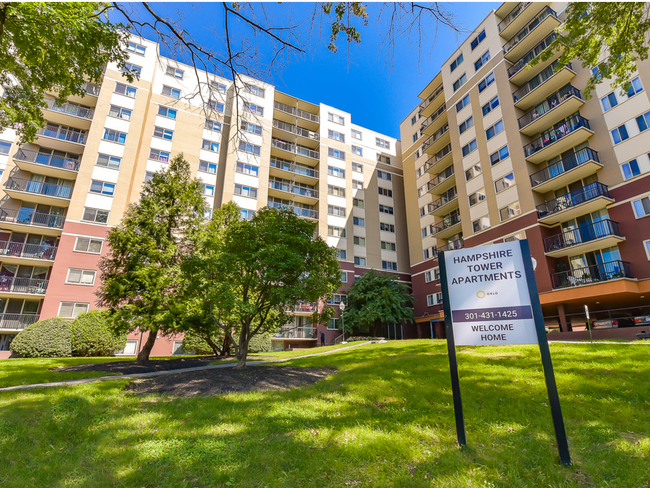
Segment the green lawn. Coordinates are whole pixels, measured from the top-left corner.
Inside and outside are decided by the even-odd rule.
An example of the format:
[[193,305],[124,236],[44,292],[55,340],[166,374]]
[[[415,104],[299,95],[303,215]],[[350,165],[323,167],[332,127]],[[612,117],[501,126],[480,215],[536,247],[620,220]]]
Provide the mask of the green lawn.
[[535,346],[459,348],[459,363],[469,448],[461,451],[457,447],[445,342],[438,341],[399,341],[358,347],[340,353],[293,361],[291,365],[338,368],[338,373],[310,387],[280,392],[257,392],[206,398],[137,397],[123,391],[126,379],[69,387],[0,393],[0,485],[27,487],[345,487],[512,487],[650,488],[650,388],[647,346],[555,344],[551,346],[574,466],[567,469],[559,465],[538,351]]

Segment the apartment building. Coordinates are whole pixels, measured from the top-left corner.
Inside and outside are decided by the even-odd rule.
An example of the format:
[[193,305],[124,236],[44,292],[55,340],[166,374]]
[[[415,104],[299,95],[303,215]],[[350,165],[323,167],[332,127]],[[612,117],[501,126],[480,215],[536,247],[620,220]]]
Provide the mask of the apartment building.
[[[33,143],[20,145],[12,129],[0,134],[0,162],[2,197],[0,204],[0,354],[8,354],[8,345],[16,333],[37,320],[53,317],[72,318],[95,307],[95,293],[100,284],[97,261],[108,252],[106,238],[108,230],[119,223],[128,204],[138,200],[143,183],[181,152],[203,184],[203,194],[211,210],[232,199],[242,208],[242,217],[250,219],[261,206],[291,206],[300,217],[314,221],[318,233],[339,251],[342,273],[341,288],[330,304],[337,305],[356,278],[370,268],[383,269],[410,283],[405,203],[400,141],[354,124],[351,114],[323,104],[314,104],[277,91],[274,86],[243,76],[235,82],[204,72],[195,73],[193,68],[161,56],[156,43],[134,37],[128,46],[131,67],[139,72],[139,79],[130,84],[114,64],[107,66],[101,85],[86,84],[86,95],[58,105],[55,93],[47,93],[47,108],[43,112],[47,123]],[[283,329],[273,341],[276,348],[314,346],[323,332],[328,344],[341,335],[336,318],[328,324],[311,324],[312,304],[301,304],[295,311],[293,324]],[[159,337],[153,355],[169,355],[178,349],[182,337]],[[147,336],[131,333],[125,354],[135,354]]]
[[632,325],[636,316],[650,314],[650,226],[644,218],[650,214],[650,101],[646,90],[650,87],[650,62],[640,63],[627,93],[612,90],[605,79],[588,101],[582,92],[591,73],[575,61],[557,70],[557,54],[533,67],[528,64],[548,47],[565,15],[566,3],[505,3],[486,17],[442,66],[440,71],[418,96],[422,99],[401,124],[411,271],[419,336],[444,336],[437,256],[440,251],[527,238],[537,263],[536,278],[547,326],[570,332],[573,325],[585,323],[584,304],[590,308],[592,318],[616,321],[622,326]]

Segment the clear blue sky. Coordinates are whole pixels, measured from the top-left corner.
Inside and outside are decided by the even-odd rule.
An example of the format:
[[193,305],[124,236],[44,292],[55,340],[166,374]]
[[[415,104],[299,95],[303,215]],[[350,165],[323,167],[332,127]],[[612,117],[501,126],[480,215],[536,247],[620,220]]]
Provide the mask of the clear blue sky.
[[[301,57],[293,57],[265,79],[279,90],[314,103],[324,103],[352,113],[354,123],[399,139],[399,124],[418,102],[417,95],[439,70],[441,65],[475,27],[498,3],[445,3],[446,8],[456,16],[456,23],[465,31],[458,36],[449,29],[441,27],[435,36],[432,26],[426,29],[429,38],[422,42],[420,55],[416,38],[397,40],[394,59],[380,46],[386,26],[377,24],[377,5],[370,5],[368,26],[358,25],[361,35],[361,44],[351,46],[348,56],[347,44],[340,35],[338,43],[339,52],[335,54],[327,50],[328,31],[324,29],[319,43],[318,32],[308,40],[313,4],[268,3],[263,6],[276,25],[304,21],[299,29],[301,41],[307,42],[308,53]],[[191,33],[197,41],[217,52],[223,51],[224,16],[221,4],[173,4],[150,4],[155,11],[170,18],[181,16],[184,29]],[[264,37],[260,37],[258,47],[262,59],[267,62],[272,54]],[[231,34],[249,36],[236,21],[231,26]],[[259,58],[248,62],[258,62]]]

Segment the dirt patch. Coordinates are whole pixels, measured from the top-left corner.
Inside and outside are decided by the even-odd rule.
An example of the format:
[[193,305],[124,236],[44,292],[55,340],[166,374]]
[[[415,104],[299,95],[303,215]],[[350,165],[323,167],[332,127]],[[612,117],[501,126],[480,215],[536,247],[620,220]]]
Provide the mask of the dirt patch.
[[198,396],[211,396],[235,392],[274,390],[281,390],[310,385],[332,374],[336,373],[336,369],[320,368],[304,368],[284,366],[252,366],[244,369],[222,368],[166,375],[148,379],[134,381],[127,385],[126,390],[139,395],[154,393],[185,397]]
[[234,358],[224,358],[212,356],[211,357],[189,358],[184,358],[164,360],[151,360],[144,364],[139,364],[134,361],[122,361],[98,363],[76,365],[58,368],[51,368],[50,371],[63,372],[103,372],[121,374],[130,374],[172,370],[196,367],[206,366],[213,362],[226,359],[231,360]]

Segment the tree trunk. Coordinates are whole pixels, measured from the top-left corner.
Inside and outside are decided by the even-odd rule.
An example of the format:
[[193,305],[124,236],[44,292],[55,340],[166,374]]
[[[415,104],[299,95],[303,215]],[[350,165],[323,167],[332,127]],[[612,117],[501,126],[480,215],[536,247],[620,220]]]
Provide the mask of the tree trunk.
[[240,369],[246,367],[246,362],[248,351],[248,345],[249,347],[248,341],[242,340],[237,351],[236,357],[238,361],[235,367],[236,369]]
[[206,342],[214,352],[215,356],[217,356],[221,355],[222,351],[212,340],[209,336],[206,336],[205,339]]
[[149,357],[156,340],[158,331],[157,329],[151,329],[147,340],[137,356],[137,363],[143,363],[149,361]]
[[221,351],[221,356],[229,356],[230,354],[230,349],[231,343],[230,338],[228,334],[224,333],[224,338],[223,345]]

